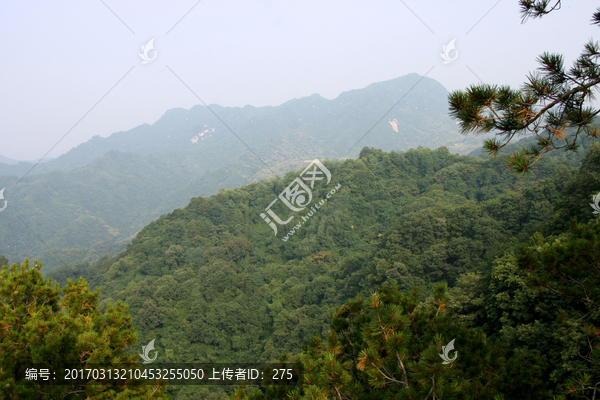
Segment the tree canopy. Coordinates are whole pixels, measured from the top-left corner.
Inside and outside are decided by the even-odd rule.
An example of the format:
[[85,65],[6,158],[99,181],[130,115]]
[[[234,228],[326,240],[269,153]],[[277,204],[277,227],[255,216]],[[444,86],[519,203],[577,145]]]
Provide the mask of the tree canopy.
[[44,279],[40,272],[41,265],[36,262],[31,268],[27,258],[22,265],[3,266],[0,276],[0,397],[7,399],[55,399],[59,398],[80,399],[166,399],[161,395],[165,385],[148,386],[124,384],[120,387],[112,387],[107,384],[63,386],[42,385],[39,381],[19,379],[21,369],[41,365],[54,372],[65,366],[76,364],[84,368],[88,365],[109,367],[115,365],[134,363],[139,356],[127,353],[125,349],[136,341],[137,333],[124,304],[108,305],[106,312],[101,314],[98,305],[99,291],[91,293],[85,280],[81,278],[75,282],[69,281],[61,292],[58,284],[49,279]]

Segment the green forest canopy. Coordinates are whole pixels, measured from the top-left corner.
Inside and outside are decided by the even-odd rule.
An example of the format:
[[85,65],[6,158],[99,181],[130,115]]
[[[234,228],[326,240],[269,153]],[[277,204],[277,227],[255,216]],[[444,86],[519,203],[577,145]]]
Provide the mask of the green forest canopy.
[[[298,356],[313,336],[329,337],[331,312],[360,293],[366,298],[383,285],[404,292],[422,288],[418,301],[428,305],[429,286],[447,284],[447,307],[456,311],[451,321],[507,345],[507,360],[520,350],[524,358],[542,349],[550,360],[535,369],[540,384],[535,390],[555,391],[573,375],[561,357],[573,357],[573,342],[566,344],[550,332],[560,332],[556,314],[563,303],[536,290],[520,274],[517,260],[519,243],[550,243],[568,232],[570,218],[576,216],[582,223],[593,219],[589,195],[600,188],[597,172],[600,161],[600,150],[594,145],[588,152],[580,169],[573,168],[577,158],[547,157],[538,163],[537,175],[522,178],[503,170],[502,160],[452,155],[445,149],[415,149],[402,154],[364,148],[358,160],[324,162],[335,181],[342,184],[338,194],[286,242],[280,241],[258,215],[298,173],[222,192],[209,198],[194,198],[189,205],[155,221],[142,230],[125,251],[113,258],[107,256],[95,264],[54,270],[49,275],[62,282],[83,274],[93,286],[102,287],[101,308],[120,300],[128,304],[142,344],[154,338],[162,360],[172,362],[273,362],[283,355]],[[168,393],[179,398],[195,398],[190,387]],[[548,305],[539,310],[533,301],[540,297]],[[325,195],[315,187],[315,199]]]

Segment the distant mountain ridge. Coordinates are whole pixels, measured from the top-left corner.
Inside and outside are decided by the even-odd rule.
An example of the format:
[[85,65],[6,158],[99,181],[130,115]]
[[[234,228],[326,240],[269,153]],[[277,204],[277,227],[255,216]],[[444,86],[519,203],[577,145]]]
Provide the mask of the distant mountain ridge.
[[[326,144],[326,157],[337,158],[342,157],[356,144],[349,156],[357,156],[361,147],[366,146],[378,147],[384,150],[398,150],[431,145],[432,139],[436,146],[465,141],[448,115],[447,91],[438,81],[415,74],[410,74],[399,78],[372,84],[362,89],[356,89],[341,93],[336,99],[328,100],[317,94],[289,101],[277,106],[254,107],[249,105],[242,107],[224,107],[212,104],[208,107],[197,105],[188,110],[178,108],[169,110],[152,125],[144,124],[127,131],[116,132],[106,138],[96,136],[57,158],[36,166],[29,174],[39,174],[51,171],[65,171],[78,166],[83,166],[111,151],[117,150],[145,155],[155,151],[196,148],[223,140],[226,147],[233,141],[238,141],[229,128],[253,149],[281,135],[302,133]],[[18,164],[5,162],[0,158],[0,175],[23,175],[33,167],[33,163],[19,162]],[[397,103],[396,107],[380,122],[373,128],[374,124]],[[361,137],[372,129],[363,142],[358,143]]]
[[13,165],[18,163],[21,161],[16,160],[0,155],[0,163],[1,163],[9,165]]
[[481,138],[464,138],[448,115],[447,90],[433,79],[412,74],[343,93],[330,101],[317,94],[289,101],[277,107],[223,107],[215,105],[169,110],[153,125],[144,124],[125,132],[117,132],[107,138],[95,137],[53,160],[39,164],[17,184],[19,180],[34,164],[21,162],[15,165],[0,164],[0,188],[6,187],[5,196],[10,206],[0,214],[0,253],[11,259],[40,256],[50,267],[77,261],[97,257],[88,250],[99,246],[104,250],[108,243],[128,241],[143,227],[159,216],[186,205],[193,197],[213,195],[223,188],[233,188],[302,168],[305,160],[356,157],[363,147],[402,151],[421,146],[435,148],[445,145],[453,152],[463,154],[479,146]]
[[[13,165],[21,163],[22,163],[28,164],[32,166],[39,160],[27,161],[22,161],[14,159],[13,159],[0,155],[0,164]],[[45,159],[40,162],[46,162],[51,160],[54,158],[45,158]]]

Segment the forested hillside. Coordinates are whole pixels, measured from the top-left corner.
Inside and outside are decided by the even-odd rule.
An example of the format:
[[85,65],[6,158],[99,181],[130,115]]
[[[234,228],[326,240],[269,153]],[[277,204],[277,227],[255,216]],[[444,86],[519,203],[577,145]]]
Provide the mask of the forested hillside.
[[[33,256],[45,262],[45,271],[60,265],[94,260],[104,253],[117,254],[141,228],[160,216],[185,205],[195,196],[209,196],[224,188],[234,188],[301,168],[306,159],[355,157],[363,146],[373,146],[387,150],[402,150],[419,146],[435,147],[446,145],[454,152],[467,152],[479,145],[478,139],[461,136],[447,114],[446,97],[448,93],[442,85],[432,79],[411,74],[406,76],[344,93],[331,101],[317,95],[289,101],[277,107],[244,107],[196,106],[189,110],[172,109],[152,125],[142,125],[125,132],[118,132],[107,138],[95,137],[56,159],[36,165],[29,163],[10,165],[0,163],[0,185],[10,205],[0,216],[0,252],[15,260]],[[404,98],[402,104],[391,111],[385,120],[380,120],[400,98]],[[407,91],[421,79],[415,90]]]
[[[551,296],[548,310],[525,311],[522,307],[534,307],[525,299],[539,296],[531,289],[516,289],[518,302],[503,298],[517,277],[514,258],[518,243],[541,243],[546,235],[557,235],[566,229],[560,222],[576,215],[585,221],[593,217],[591,207],[580,207],[589,197],[588,190],[600,190],[600,182],[582,178],[600,164],[599,149],[593,146],[582,169],[576,172],[577,157],[549,157],[539,161],[535,175],[520,177],[506,171],[501,158],[487,159],[454,155],[444,148],[434,150],[421,148],[400,153],[364,148],[358,160],[323,162],[331,174],[330,186],[314,185],[313,199],[322,199],[333,186],[340,188],[287,241],[282,240],[259,215],[299,173],[291,172],[283,177],[220,192],[212,197],[196,197],[187,206],[162,217],[142,229],[125,251],[113,258],[107,256],[96,263],[52,270],[49,275],[62,282],[83,275],[92,285],[102,287],[102,305],[123,301],[130,305],[130,312],[140,332],[139,343],[156,338],[156,346],[168,362],[275,361],[284,354],[298,355],[313,336],[328,337],[331,312],[359,293],[367,296],[382,285],[397,285],[400,291],[421,287],[420,301],[428,301],[430,286],[441,283],[448,284],[450,304],[458,316],[452,320],[470,327],[480,326],[492,339],[507,334],[515,346],[540,349],[539,334],[557,350],[548,357],[560,358],[562,348],[551,332],[556,309]],[[549,390],[566,374],[563,367],[553,370],[545,364],[538,374],[549,381],[544,390]],[[183,394],[194,389],[186,386],[177,398],[194,398]],[[584,179],[587,183],[581,191],[574,190]],[[290,231],[295,221],[279,229]]]

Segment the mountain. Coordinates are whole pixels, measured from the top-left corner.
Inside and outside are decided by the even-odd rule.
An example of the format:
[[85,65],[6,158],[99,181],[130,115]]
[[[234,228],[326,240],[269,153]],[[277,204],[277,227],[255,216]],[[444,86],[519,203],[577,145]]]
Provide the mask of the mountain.
[[[324,144],[327,151],[326,157],[343,157],[368,132],[364,140],[347,155],[355,157],[364,145],[379,147],[385,150],[412,148],[434,142],[437,146],[466,141],[458,132],[454,123],[448,116],[447,91],[438,81],[415,74],[410,74],[399,78],[372,84],[365,88],[345,92],[330,101],[317,94],[303,98],[291,100],[279,106],[253,107],[249,105],[244,107],[194,106],[190,110],[178,109],[169,110],[153,125],[144,124],[125,132],[117,132],[106,138],[96,136],[57,158],[35,167],[30,174],[39,174],[54,170],[65,171],[78,166],[83,166],[110,151],[132,152],[143,155],[167,149],[189,149],[202,147],[209,143],[224,141],[223,146],[238,140],[232,130],[253,149],[287,134],[308,136],[313,142]],[[35,164],[22,162],[18,165],[7,165],[0,158],[0,175],[23,175]],[[471,149],[476,147],[472,142]]]
[[221,189],[238,187],[303,167],[306,160],[356,157],[363,146],[403,151],[420,146],[433,147],[445,145],[454,152],[467,152],[479,145],[480,138],[465,138],[458,133],[456,126],[447,113],[447,90],[433,79],[412,74],[345,93],[330,101],[317,94],[289,101],[277,107],[223,107],[216,105],[169,110],[153,125],[144,124],[126,132],[118,132],[107,138],[95,137],[58,158],[39,164],[23,179],[19,180],[34,164],[21,162],[15,165],[0,164],[0,188],[6,188],[4,195],[9,205],[0,215],[0,253],[12,259],[34,256],[46,261],[46,268],[97,258],[99,249],[121,249],[144,226],[161,215],[187,204],[192,197],[213,195]]
[[1,155],[0,156],[0,163],[2,164],[11,165],[18,164],[20,161],[8,158]]

